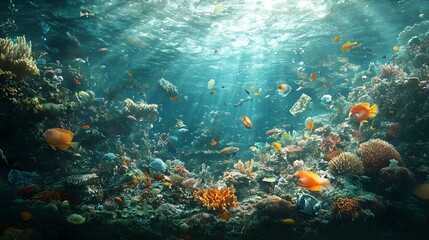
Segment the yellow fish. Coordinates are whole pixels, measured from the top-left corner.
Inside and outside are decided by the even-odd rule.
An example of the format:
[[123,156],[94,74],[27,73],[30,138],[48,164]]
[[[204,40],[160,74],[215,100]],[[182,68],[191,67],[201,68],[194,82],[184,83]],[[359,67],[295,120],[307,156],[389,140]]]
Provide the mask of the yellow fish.
[[68,130],[63,129],[59,128],[52,128],[50,129],[49,129],[43,133],[43,136],[45,140],[54,150],[58,149],[64,151],[68,149],[69,147],[76,148],[77,148],[78,144],[77,142],[72,142],[73,136],[74,138],[74,133]]
[[278,142],[273,142],[272,144],[272,148],[276,151],[280,151],[282,148],[280,143]]

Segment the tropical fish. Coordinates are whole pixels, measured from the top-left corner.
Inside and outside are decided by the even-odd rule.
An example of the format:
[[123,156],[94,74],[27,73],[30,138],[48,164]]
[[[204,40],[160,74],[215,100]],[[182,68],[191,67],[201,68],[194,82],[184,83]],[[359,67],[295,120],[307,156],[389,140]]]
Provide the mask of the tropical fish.
[[107,52],[110,50],[108,48],[104,47],[100,48],[99,47],[98,52]]
[[363,43],[353,42],[354,43],[347,41],[349,42],[347,42],[342,46],[341,50],[344,51],[348,51],[350,50],[359,48],[362,44]]
[[288,85],[286,84],[282,84],[276,87],[279,88],[277,89],[284,91],[282,90],[286,90],[288,87]]
[[356,122],[368,122],[367,120],[376,116],[378,109],[377,105],[375,104],[371,107],[370,108],[370,103],[366,102],[362,103],[359,103],[353,106],[350,110],[349,114],[349,118],[353,118]]
[[251,121],[248,116],[243,116],[242,119],[243,122],[245,127],[248,129],[251,129],[252,127],[253,126]]
[[48,144],[50,146],[55,150],[58,149],[64,151],[68,149],[69,147],[76,148],[77,148],[78,144],[77,142],[72,142],[73,136],[74,138],[74,133],[68,130],[63,129],[59,128],[52,128],[50,129],[49,129],[43,133],[43,136],[45,140]]
[[247,89],[243,88],[243,89],[249,96],[250,93]]
[[82,126],[82,129],[86,130],[91,128],[90,125],[86,124]]
[[229,146],[227,147],[226,147],[221,150],[220,150],[219,154],[220,154],[226,157],[233,156],[239,151],[239,148],[230,146]]
[[322,87],[326,89],[327,88],[327,84],[324,83],[323,85],[322,83]]
[[296,225],[296,221],[294,219],[290,218],[285,218],[287,219],[282,220],[282,223],[288,226],[294,226]]
[[171,97],[170,100],[175,101],[177,101],[179,99],[176,95],[175,97]]
[[132,121],[137,121],[137,118],[131,115],[128,115],[127,118]]
[[293,179],[296,183],[299,186],[307,189],[311,191],[321,191],[321,187],[325,187],[325,188],[329,187],[330,183],[329,180],[323,179],[318,175],[314,172],[303,170],[299,170],[293,175]]
[[128,72],[127,74],[130,78],[131,76],[132,78],[133,74],[132,72]]
[[333,42],[337,42],[341,39],[340,36],[336,36],[333,38]]
[[280,137],[278,136],[284,133],[284,130],[276,128],[274,128],[269,130],[266,132],[266,136],[267,135],[275,138]]
[[211,144],[212,146],[216,146],[217,145],[217,141],[213,140],[212,139]]
[[208,91],[209,90],[210,90],[214,87],[215,83],[215,80],[214,79],[210,79],[207,84]]
[[276,151],[280,151],[282,148],[281,144],[278,142],[273,142],[272,144],[272,148]]
[[306,129],[309,129],[312,133],[314,129],[314,124],[311,119],[307,124],[306,127]]
[[258,149],[258,148],[254,146],[250,146],[252,147],[249,147],[249,150],[253,151],[257,151]]
[[313,73],[311,73],[310,77],[311,75],[311,79],[312,77],[315,81],[317,78],[317,76]]
[[316,216],[320,213],[321,207],[321,202],[319,201],[314,197],[310,195],[304,194],[300,195],[299,194],[296,204],[297,208],[307,215],[313,216],[316,215]]
[[220,3],[216,5],[212,13],[212,16],[216,16],[223,10],[223,6],[222,3]]
[[399,51],[399,47],[395,45],[393,48],[393,49],[395,52]]
[[166,170],[167,168],[167,166],[164,162],[164,161],[158,158],[155,158],[148,166],[156,171],[162,172]]

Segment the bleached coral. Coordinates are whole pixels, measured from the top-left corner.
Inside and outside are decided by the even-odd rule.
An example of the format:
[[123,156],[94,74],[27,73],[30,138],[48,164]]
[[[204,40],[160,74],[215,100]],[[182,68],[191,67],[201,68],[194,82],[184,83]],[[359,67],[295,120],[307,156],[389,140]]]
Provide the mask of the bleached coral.
[[39,75],[39,70],[36,65],[31,55],[31,42],[27,44],[26,40],[24,36],[20,37],[17,37],[17,43],[15,43],[10,39],[0,39],[0,77],[7,79],[16,79],[21,80],[28,76]]
[[125,99],[123,103],[124,103],[124,107],[121,110],[122,114],[127,115],[131,115],[135,117],[141,121],[150,123],[155,121],[158,115],[158,105],[156,104],[148,104],[142,100],[136,103],[133,100],[129,99]]
[[254,166],[254,160],[252,159],[244,163],[240,160],[235,165],[234,163],[234,168],[235,168],[240,171],[240,173],[244,174],[250,177],[252,177],[256,176],[256,173],[252,172],[252,170]]

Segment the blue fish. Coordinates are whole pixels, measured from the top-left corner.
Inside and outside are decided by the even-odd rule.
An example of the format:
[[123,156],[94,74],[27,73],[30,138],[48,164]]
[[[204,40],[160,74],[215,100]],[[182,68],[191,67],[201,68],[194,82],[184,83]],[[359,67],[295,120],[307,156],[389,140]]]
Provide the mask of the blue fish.
[[161,159],[157,158],[155,158],[149,165],[149,167],[155,170],[156,171],[162,172],[166,170],[167,166]]

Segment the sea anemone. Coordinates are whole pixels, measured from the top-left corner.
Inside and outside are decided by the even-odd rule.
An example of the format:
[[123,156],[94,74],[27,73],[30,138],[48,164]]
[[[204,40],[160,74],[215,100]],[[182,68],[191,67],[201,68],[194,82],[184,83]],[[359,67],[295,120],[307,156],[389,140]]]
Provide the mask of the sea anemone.
[[364,173],[364,167],[362,161],[355,155],[351,153],[345,152],[343,152],[337,156],[331,159],[332,160],[328,163],[328,167],[329,171],[336,175],[353,174],[355,174],[360,175]]
[[389,143],[380,139],[374,139],[376,140],[371,140],[364,143],[360,144],[358,151],[362,161],[365,169],[365,173],[371,175],[378,174],[381,169],[385,167],[389,166],[390,160],[393,159],[397,160],[399,165],[403,165],[401,159],[401,157],[397,150]]

